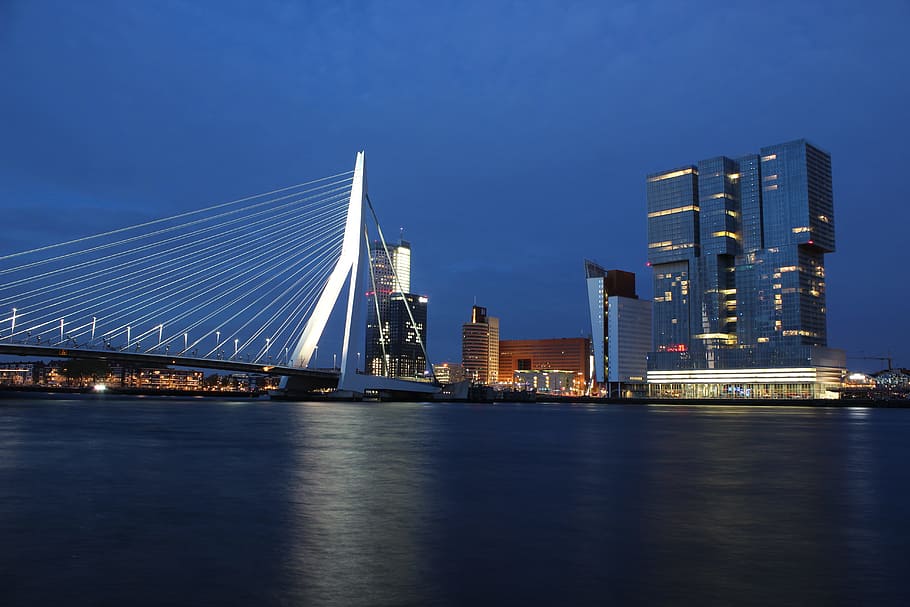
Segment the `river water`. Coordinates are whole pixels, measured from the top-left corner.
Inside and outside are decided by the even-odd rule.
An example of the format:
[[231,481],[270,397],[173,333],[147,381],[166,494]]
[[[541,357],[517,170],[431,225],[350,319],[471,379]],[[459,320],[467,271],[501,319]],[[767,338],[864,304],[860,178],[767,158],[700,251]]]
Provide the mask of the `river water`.
[[783,407],[287,403],[195,399],[107,397],[0,399],[0,605],[855,605],[910,605],[910,410]]

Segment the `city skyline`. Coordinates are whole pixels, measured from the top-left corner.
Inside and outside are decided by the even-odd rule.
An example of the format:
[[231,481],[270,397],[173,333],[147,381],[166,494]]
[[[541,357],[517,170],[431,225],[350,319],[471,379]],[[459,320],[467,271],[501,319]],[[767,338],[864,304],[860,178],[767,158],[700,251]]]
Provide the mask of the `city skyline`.
[[[644,175],[722,150],[734,157],[771,142],[806,137],[832,154],[839,252],[829,260],[828,341],[852,355],[892,355],[896,365],[908,366],[907,323],[891,321],[890,302],[907,298],[908,285],[887,280],[898,264],[908,194],[896,146],[908,133],[900,110],[907,102],[908,84],[885,75],[906,72],[909,54],[898,26],[908,18],[907,6],[889,2],[860,11],[847,4],[814,3],[789,8],[787,20],[776,20],[767,7],[698,15],[662,2],[610,10],[591,5],[572,8],[442,7],[439,14],[369,5],[348,13],[340,7],[307,13],[271,5],[249,14],[234,6],[88,7],[15,2],[0,6],[0,72],[18,86],[0,102],[7,137],[0,148],[0,204],[16,229],[4,236],[4,253],[133,223],[346,169],[355,150],[365,146],[371,158],[370,191],[389,233],[403,225],[421,258],[411,273],[432,301],[430,362],[459,361],[459,329],[474,298],[502,320],[502,339],[573,337],[587,334],[587,307],[577,268],[585,257],[638,274],[642,299],[653,298],[646,267]],[[742,56],[755,52],[752,79],[732,76]],[[879,361],[848,359],[850,368],[878,368]],[[359,51],[344,50],[355,31],[366,46]],[[655,43],[633,34],[646,22]],[[718,59],[715,70],[698,67],[707,55]],[[194,33],[204,22],[213,34],[204,40]],[[250,42],[246,36],[263,30],[273,35]],[[731,103],[715,103],[722,87]],[[847,286],[861,279],[863,290]]]

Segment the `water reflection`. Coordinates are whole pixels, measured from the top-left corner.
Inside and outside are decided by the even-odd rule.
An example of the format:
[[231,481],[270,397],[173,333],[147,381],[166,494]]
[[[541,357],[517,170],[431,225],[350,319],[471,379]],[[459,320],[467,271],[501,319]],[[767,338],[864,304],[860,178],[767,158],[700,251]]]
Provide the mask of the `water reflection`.
[[[648,588],[650,597],[664,601],[709,595],[722,602],[736,602],[745,590],[755,604],[785,601],[797,591],[809,602],[830,603],[843,589],[832,585],[806,586],[803,582],[839,566],[832,550],[837,540],[830,535],[834,527],[827,513],[833,495],[825,479],[832,464],[823,448],[816,444],[818,425],[827,412],[811,409],[774,410],[711,406],[680,410],[668,423],[666,410],[647,436],[644,448],[648,490],[643,504],[642,535],[651,556],[649,575],[660,582]],[[698,555],[681,559],[680,555]]]
[[422,594],[418,573],[425,558],[419,540],[425,535],[427,520],[432,514],[424,494],[426,486],[422,446],[422,417],[414,407],[407,406],[379,408],[366,405],[297,405],[290,410],[296,438],[294,455],[295,471],[291,488],[291,503],[294,515],[291,529],[292,547],[289,582],[303,601],[308,603],[348,605],[361,604],[399,604],[420,598]]
[[253,403],[109,400],[102,402],[0,404],[0,604],[253,604],[257,605],[668,604],[908,604],[902,576],[910,566],[904,544],[910,533],[906,463],[910,457],[910,411],[796,408],[623,406]]

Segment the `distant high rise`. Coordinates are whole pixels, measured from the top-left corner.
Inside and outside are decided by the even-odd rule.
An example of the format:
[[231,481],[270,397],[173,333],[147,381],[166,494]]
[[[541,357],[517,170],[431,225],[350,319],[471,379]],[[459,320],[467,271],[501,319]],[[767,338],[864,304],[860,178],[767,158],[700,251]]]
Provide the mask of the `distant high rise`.
[[594,366],[594,377],[598,383],[624,384],[631,383],[644,383],[647,369],[647,353],[650,349],[651,337],[651,302],[639,299],[635,289],[635,274],[619,270],[608,270],[589,260],[585,260],[585,269],[592,334]]
[[[427,364],[420,341],[426,346],[427,326],[427,297],[410,293],[410,274],[411,244],[403,240],[396,244],[388,245],[388,255],[381,242],[375,241],[370,245],[371,281],[373,288],[367,294],[367,319],[365,353],[365,369],[368,374],[395,377],[416,377],[424,374]],[[417,331],[411,321],[412,315],[416,324]]]
[[462,357],[465,374],[469,380],[482,384],[491,384],[497,381],[499,369],[499,319],[487,316],[487,308],[474,305],[472,309],[471,322],[463,325]]
[[[802,140],[762,148],[760,154],[737,158],[717,157],[647,177],[649,261],[654,273],[653,352],[649,357],[649,383],[658,383],[670,392],[694,396],[828,396],[842,375],[843,353],[827,349],[824,254],[834,252],[834,220],[830,155]],[[714,373],[726,369],[752,370],[752,373]],[[784,368],[794,369],[790,374],[775,371]]]

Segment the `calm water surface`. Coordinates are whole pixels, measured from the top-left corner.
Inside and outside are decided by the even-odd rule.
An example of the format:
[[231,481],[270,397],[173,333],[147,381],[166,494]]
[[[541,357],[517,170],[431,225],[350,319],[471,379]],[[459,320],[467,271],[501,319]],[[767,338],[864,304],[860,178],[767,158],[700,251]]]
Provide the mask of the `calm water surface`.
[[627,605],[910,605],[910,410],[702,407],[285,403],[107,398],[0,400],[0,605]]

